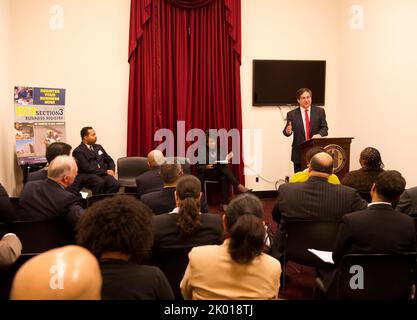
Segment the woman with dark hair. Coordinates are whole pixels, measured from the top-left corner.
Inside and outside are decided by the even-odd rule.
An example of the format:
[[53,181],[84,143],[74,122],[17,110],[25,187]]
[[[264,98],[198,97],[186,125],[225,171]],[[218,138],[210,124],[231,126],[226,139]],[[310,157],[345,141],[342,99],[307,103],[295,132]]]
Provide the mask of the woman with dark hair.
[[178,180],[175,193],[176,207],[172,212],[154,216],[154,245],[153,250],[161,251],[165,250],[187,248],[191,248],[195,246],[221,243],[223,239],[223,229],[221,219],[219,215],[206,213],[201,214],[200,210],[201,188],[200,182],[195,176],[189,175],[185,175]]
[[153,239],[152,224],[152,213],[149,208],[135,198],[126,196],[115,196],[98,202],[87,209],[81,217],[77,227],[77,242],[92,252],[99,261],[103,278],[102,299],[122,300],[169,300],[174,298],[169,284],[165,276],[159,268],[153,266],[139,265],[140,261],[148,254],[151,248]]
[[361,193],[369,193],[373,184],[380,173],[383,172],[384,165],[381,159],[380,152],[376,149],[371,147],[367,147],[361,152],[359,162],[362,167],[358,170],[352,171],[347,174],[342,180],[342,184],[356,189]]
[[180,285],[183,296],[186,299],[277,299],[280,285],[281,266],[279,261],[263,252],[265,244],[266,233],[263,221],[263,207],[258,198],[251,194],[245,193],[232,200],[223,218],[224,227],[227,233],[227,238],[222,245],[215,245],[193,248],[189,255],[189,263]]

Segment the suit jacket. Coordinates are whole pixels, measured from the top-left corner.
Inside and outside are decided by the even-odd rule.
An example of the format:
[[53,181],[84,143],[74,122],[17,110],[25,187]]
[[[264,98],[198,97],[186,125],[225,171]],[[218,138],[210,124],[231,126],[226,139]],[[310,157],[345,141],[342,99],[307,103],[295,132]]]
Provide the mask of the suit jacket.
[[[285,136],[290,136],[285,132],[289,122],[292,122],[294,136],[292,146],[291,160],[295,163],[301,163],[301,143],[305,141],[306,139],[303,120],[302,115],[302,111],[300,107],[287,113],[287,122],[283,132]],[[325,111],[323,108],[312,106],[310,112],[310,137],[316,134],[319,134],[324,137],[328,135],[328,128]]]
[[25,186],[20,197],[20,220],[25,221],[40,221],[51,220],[59,218],[63,218],[75,226],[79,218],[83,212],[81,198],[67,191],[60,185],[51,179],[28,182]]
[[383,169],[379,168],[360,168],[362,169],[352,171],[346,174],[342,180],[342,184],[354,188],[360,192],[370,192],[372,186],[377,177],[380,173],[384,171]]
[[137,192],[140,198],[143,194],[149,193],[155,191],[161,190],[163,187],[163,182],[159,174],[160,170],[160,166],[156,167],[155,167],[150,170],[143,173],[136,178]]
[[107,170],[115,170],[115,164],[113,160],[106,152],[102,146],[98,144],[94,144],[93,147],[94,151],[92,151],[82,142],[72,153],[77,162],[79,174],[94,174],[98,175],[103,176],[107,175]]
[[367,202],[361,198],[357,190],[346,186],[332,184],[328,183],[326,178],[312,176],[305,182],[282,184],[278,191],[278,197],[272,212],[273,220],[280,224],[273,246],[273,255],[278,258],[283,254],[285,246],[285,222],[293,220],[321,221],[326,222],[339,222],[344,214],[360,210],[366,208]]
[[7,192],[1,184],[0,185],[0,222],[2,222],[9,223],[17,220],[17,215],[14,211],[14,209],[9,199]]
[[22,245],[19,239],[16,235],[12,234],[6,234],[0,241],[0,269],[6,268],[14,263],[21,254],[22,246]]
[[223,227],[221,217],[216,214],[201,214],[201,227],[193,234],[186,238],[181,238],[176,222],[176,213],[166,213],[161,215],[153,216],[154,232],[154,250],[180,249],[211,244],[220,244],[223,240]]
[[47,179],[47,177],[48,173],[47,168],[44,168],[34,172],[31,172],[28,174],[27,181],[29,181],[43,180]]
[[392,254],[416,251],[416,233],[413,219],[394,210],[391,205],[385,204],[376,204],[370,206],[364,210],[348,214],[342,217],[342,223],[339,230],[333,253],[333,259],[336,265],[340,262],[343,256],[350,253],[379,253]]
[[242,299],[277,299],[280,285],[281,266],[279,261],[270,256],[263,253],[248,264],[240,264],[235,262],[231,257],[228,251],[229,240],[227,240],[221,245],[210,245],[193,248],[189,254],[189,262],[183,278],[180,285],[184,299],[203,300],[215,299],[218,300],[231,299],[235,300]]
[[[175,187],[166,187],[160,190],[148,193],[141,196],[141,201],[145,203],[152,210],[155,215],[170,212],[176,207],[175,198],[174,194],[176,189]],[[203,213],[208,213],[208,208],[207,203],[203,194],[200,201],[200,211]]]
[[417,216],[417,187],[415,187],[405,190],[396,206],[396,210],[408,214],[408,215]]

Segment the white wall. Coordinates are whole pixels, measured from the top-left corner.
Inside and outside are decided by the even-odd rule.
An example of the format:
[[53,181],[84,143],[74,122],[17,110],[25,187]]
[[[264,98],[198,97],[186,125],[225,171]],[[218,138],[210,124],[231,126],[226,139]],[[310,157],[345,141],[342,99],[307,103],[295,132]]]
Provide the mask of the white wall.
[[[51,0],[13,0],[11,5],[12,17],[12,58],[11,82],[15,85],[66,88],[66,131],[69,143],[75,148],[80,142],[79,132],[83,126],[90,125],[96,129],[98,140],[115,160],[126,154],[127,103],[129,74],[128,55],[128,45],[130,6],[130,0],[62,0],[57,3],[64,8],[64,28],[60,30],[52,30],[49,23],[52,16],[48,10],[58,2]],[[12,136],[6,147],[8,153],[14,154],[14,142]],[[12,123],[8,121],[3,126],[12,128]],[[13,104],[6,105],[13,112]],[[11,99],[13,90],[8,93]]]
[[[293,174],[293,165],[290,159],[292,138],[285,137],[282,133],[285,123],[283,119],[289,108],[282,108],[282,114],[277,107],[252,107],[252,59],[327,60],[326,81],[326,110],[329,126],[329,135],[334,136],[334,122],[335,114],[338,110],[338,90],[337,83],[339,71],[339,39],[340,1],[328,0],[256,0],[242,0],[242,24],[243,52],[241,73],[242,91],[243,126],[246,130],[263,129],[262,152],[256,156],[261,156],[262,170],[253,169],[263,177],[272,182],[260,181],[256,183],[256,175],[246,176],[246,185],[255,190],[274,190],[276,180],[284,178]],[[253,154],[253,145],[249,153]]]

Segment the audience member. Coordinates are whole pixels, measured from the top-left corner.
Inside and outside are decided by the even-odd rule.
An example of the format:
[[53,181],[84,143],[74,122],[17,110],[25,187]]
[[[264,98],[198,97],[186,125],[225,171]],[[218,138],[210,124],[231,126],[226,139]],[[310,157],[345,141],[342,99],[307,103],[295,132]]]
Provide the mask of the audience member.
[[280,259],[283,254],[285,247],[285,236],[286,232],[285,227],[286,222],[293,220],[301,220],[331,222],[339,222],[341,218],[344,214],[363,209],[368,203],[363,200],[355,189],[345,186],[332,184],[328,183],[328,179],[333,170],[333,159],[328,153],[322,152],[312,157],[309,168],[309,179],[305,182],[284,184],[280,186],[276,203],[272,211],[273,219],[280,225],[273,244],[272,255]]
[[411,216],[417,217],[417,187],[413,187],[404,191],[400,198],[398,203],[395,208],[399,211],[407,214]]
[[367,147],[361,152],[359,162],[361,166],[361,169],[349,172],[342,180],[342,184],[354,188],[360,192],[369,193],[374,182],[376,178],[383,170],[384,165],[381,159],[381,155],[377,149],[371,147]]
[[[321,147],[315,146],[310,149],[306,152],[307,167],[305,170],[298,172],[290,178],[289,182],[291,183],[300,182],[305,182],[309,177],[309,165],[312,157],[316,154],[322,152],[327,152]],[[338,177],[333,173],[329,176],[328,182],[334,184],[340,184],[340,181]]]
[[75,226],[83,211],[81,204],[81,198],[76,196],[65,189],[72,185],[77,174],[77,165],[74,159],[69,156],[58,156],[53,160],[48,168],[48,179],[28,182],[25,186],[20,197],[20,220],[25,221],[39,221],[50,220],[60,218],[64,218],[70,223]]
[[234,154],[231,153],[225,154],[225,158],[221,158],[223,153],[226,153],[220,147],[217,142],[218,138],[217,134],[211,134],[209,129],[206,133],[206,158],[204,163],[197,163],[197,175],[203,185],[205,180],[210,180],[219,181],[221,190],[221,206],[224,211],[227,209],[227,205],[229,201],[229,196],[228,183],[229,183],[240,192],[243,193],[251,191],[251,190],[242,185],[234,175],[232,171],[229,169],[227,164],[220,164],[215,162],[227,160],[228,162]]
[[72,147],[68,144],[63,142],[54,142],[56,143],[49,144],[46,148],[46,152],[45,156],[47,161],[47,165],[46,167],[35,172],[32,172],[28,174],[27,181],[29,181],[42,180],[47,179],[47,174],[48,166],[57,156],[62,155],[70,155]]
[[[161,166],[160,175],[164,184],[163,189],[145,194],[141,196],[141,200],[147,205],[149,206],[155,215],[171,212],[176,207],[175,196],[176,185],[178,180],[183,174],[181,164],[177,163],[170,164],[166,163]],[[208,213],[208,206],[203,193],[201,199],[200,207],[202,213]]]
[[112,158],[109,156],[101,145],[96,144],[97,138],[95,130],[91,127],[84,127],[81,131],[82,142],[73,152],[73,156],[77,161],[79,172],[79,174],[74,184],[71,189],[74,193],[78,193],[83,188],[91,189],[93,195],[112,193],[117,193],[119,190],[119,185],[115,177],[115,164]]
[[14,300],[99,300],[102,282],[100,271],[96,258],[87,250],[78,246],[71,245],[51,250],[41,254],[27,261],[18,271],[13,282],[10,299]]
[[140,197],[145,194],[151,192],[161,190],[163,187],[163,182],[160,176],[160,166],[165,162],[165,158],[160,150],[152,150],[147,157],[148,161],[148,165],[150,170],[146,171],[136,178],[137,193]]
[[[394,210],[392,206],[393,202],[397,201],[404,190],[406,184],[405,180],[398,171],[385,171],[377,177],[371,189],[372,202],[364,210],[344,215],[341,220],[342,221],[335,244],[333,254],[333,258],[336,268],[344,255],[351,253],[368,253],[393,254],[416,251],[416,234],[413,219]],[[335,285],[334,281],[337,271],[334,267],[331,271],[327,270],[329,266],[323,266],[318,270],[323,279],[323,283],[328,296],[331,297],[334,293]]]
[[152,224],[152,212],[142,203],[130,196],[115,196],[98,202],[89,207],[81,219],[77,227],[77,242],[88,249],[99,259],[103,280],[102,299],[143,300],[168,300],[173,299],[173,293],[165,276],[159,268],[152,266],[140,265],[139,263],[150,251],[153,239]]
[[0,269],[6,268],[12,265],[17,259],[21,255],[22,245],[19,239],[14,233],[9,233],[4,235],[0,241]]
[[253,194],[242,194],[232,200],[223,218],[224,227],[227,233],[227,238],[222,245],[212,245],[193,248],[189,254],[189,263],[180,286],[184,299],[277,299],[280,285],[281,264],[277,260],[263,253],[265,236],[265,229],[263,221],[263,205]]
[[17,220],[17,213],[15,212],[11,203],[7,192],[1,184],[0,185],[0,222],[6,223],[10,223]]
[[221,243],[223,239],[223,229],[220,216],[215,214],[201,214],[200,210],[201,196],[201,186],[200,182],[195,176],[187,175],[179,179],[175,193],[176,208],[172,212],[159,215],[153,217],[154,231],[154,250],[161,250],[185,248],[189,248],[200,245],[213,244]]

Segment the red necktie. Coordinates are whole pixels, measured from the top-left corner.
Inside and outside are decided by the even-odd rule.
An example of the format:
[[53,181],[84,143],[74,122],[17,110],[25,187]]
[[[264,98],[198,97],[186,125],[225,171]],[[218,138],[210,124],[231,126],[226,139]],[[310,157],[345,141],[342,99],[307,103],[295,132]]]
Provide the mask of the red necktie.
[[305,110],[305,115],[306,131],[306,140],[309,140],[310,138],[310,122],[308,114],[308,110],[306,108]]

